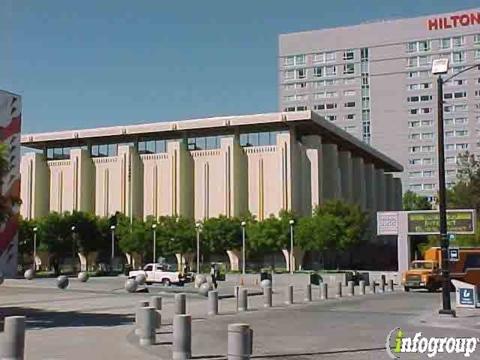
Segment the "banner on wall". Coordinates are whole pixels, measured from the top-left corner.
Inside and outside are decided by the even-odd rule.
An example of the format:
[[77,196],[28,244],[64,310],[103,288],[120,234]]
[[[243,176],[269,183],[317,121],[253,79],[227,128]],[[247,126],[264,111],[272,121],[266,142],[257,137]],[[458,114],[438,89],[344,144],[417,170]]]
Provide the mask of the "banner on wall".
[[[21,124],[21,96],[0,90],[0,142],[6,145],[7,150],[8,170],[1,179],[0,195],[8,199],[19,199],[20,195],[20,159],[21,155],[20,148]],[[18,225],[19,203],[7,201],[7,205],[10,209],[10,213],[6,220],[0,224],[0,271],[6,276],[10,277],[15,275],[17,270],[18,238]]]

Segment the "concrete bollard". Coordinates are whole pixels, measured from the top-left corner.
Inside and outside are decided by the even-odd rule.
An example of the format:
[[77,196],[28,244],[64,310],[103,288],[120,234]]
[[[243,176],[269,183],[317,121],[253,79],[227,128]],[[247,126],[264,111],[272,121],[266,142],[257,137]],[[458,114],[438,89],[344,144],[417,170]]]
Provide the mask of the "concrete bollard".
[[337,282],[336,295],[337,298],[341,298],[342,296],[342,284],[343,286],[342,282]]
[[328,284],[324,282],[323,281],[320,285],[320,299],[325,300],[329,299],[328,298]]
[[158,330],[161,326],[161,317],[162,301],[162,297],[158,296],[154,296],[150,298],[150,303],[149,305],[155,309],[156,313],[156,327]]
[[191,339],[192,335],[191,330],[191,316],[184,314],[179,314],[174,316],[173,321],[173,333],[172,356],[172,360],[185,360],[191,358]]
[[376,293],[376,285],[375,281],[372,281],[370,285],[371,293],[374,294]]
[[25,336],[25,316],[11,316],[9,317],[5,317],[4,322],[4,333],[3,333],[0,345],[0,359],[17,360],[24,360]]
[[286,289],[285,298],[285,304],[289,305],[293,304],[293,285],[289,285]]
[[365,295],[365,290],[366,284],[364,280],[362,280],[359,282],[360,290],[360,295]]
[[394,292],[394,283],[393,279],[389,279],[388,283],[388,287],[390,292]]
[[139,309],[138,315],[139,321],[139,342],[141,346],[147,346],[155,344],[156,337],[156,333],[155,331],[157,323],[156,311],[154,307],[146,306],[148,307],[143,307]]
[[264,287],[263,291],[264,297],[264,307],[267,308],[272,307],[272,287],[270,286],[266,286],[268,287]]
[[227,360],[246,360],[250,359],[252,353],[253,343],[253,332],[248,324],[228,324],[228,335],[227,356]]
[[386,282],[385,277],[386,276],[382,275],[380,283],[380,291],[378,292],[383,293],[385,292]]
[[179,315],[186,314],[186,294],[182,293],[178,293],[180,294],[175,294],[175,314]]
[[312,300],[312,288],[311,284],[308,284],[306,287],[305,297],[305,301],[307,302],[311,302]]
[[248,289],[244,288],[240,288],[239,290],[238,297],[238,306],[237,310],[240,312],[244,312],[248,310]]
[[209,291],[208,294],[208,315],[212,316],[218,314],[218,291]]
[[135,335],[139,336],[140,335],[141,321],[139,314],[140,309],[149,306],[149,302],[144,300],[140,301],[139,301],[138,305],[135,311]]
[[349,296],[353,296],[355,295],[355,291],[354,282],[352,281],[348,281],[348,294]]

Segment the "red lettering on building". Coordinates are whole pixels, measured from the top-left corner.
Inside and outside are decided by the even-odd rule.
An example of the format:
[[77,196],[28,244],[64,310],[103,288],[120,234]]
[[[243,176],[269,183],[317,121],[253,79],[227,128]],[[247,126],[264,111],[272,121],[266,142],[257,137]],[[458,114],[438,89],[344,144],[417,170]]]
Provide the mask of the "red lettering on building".
[[455,28],[460,26],[464,26],[479,25],[480,23],[480,12],[476,12],[474,13],[466,13],[458,15],[454,15],[446,17],[428,19],[427,24],[428,30],[434,30]]

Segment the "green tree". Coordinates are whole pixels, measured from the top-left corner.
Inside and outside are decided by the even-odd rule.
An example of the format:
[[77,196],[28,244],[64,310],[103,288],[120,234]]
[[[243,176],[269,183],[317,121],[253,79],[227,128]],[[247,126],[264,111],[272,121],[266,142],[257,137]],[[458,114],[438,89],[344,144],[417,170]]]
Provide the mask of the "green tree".
[[151,252],[152,247],[151,245],[150,236],[153,236],[151,229],[148,232],[145,224],[142,220],[133,218],[131,222],[130,218],[123,215],[118,215],[117,224],[115,232],[118,239],[119,248],[125,253],[138,253],[144,260]]
[[64,214],[65,220],[70,226],[70,227],[75,226],[75,248],[78,252],[86,254],[92,252],[105,250],[107,244],[100,231],[98,219],[97,217],[90,213],[74,211],[72,214],[68,213]]
[[19,221],[18,244],[18,249],[19,259],[20,263],[23,263],[23,258],[26,256],[33,256],[33,247],[34,232],[33,230],[36,225],[37,227],[37,222],[34,220],[24,219],[20,218]]
[[203,245],[203,253],[212,254],[220,254],[225,252],[226,250],[237,249],[241,248],[242,244],[242,237],[241,220],[237,218],[230,218],[222,215],[218,217],[206,219],[203,223],[202,229],[203,239],[202,243]]
[[418,210],[429,210],[432,208],[431,204],[426,197],[421,196],[409,190],[403,195],[403,208],[405,211]]
[[480,162],[476,159],[474,155],[467,153],[460,155],[458,161],[458,166],[457,181],[447,192],[447,204],[449,208],[469,208],[476,209],[478,214],[480,210]]

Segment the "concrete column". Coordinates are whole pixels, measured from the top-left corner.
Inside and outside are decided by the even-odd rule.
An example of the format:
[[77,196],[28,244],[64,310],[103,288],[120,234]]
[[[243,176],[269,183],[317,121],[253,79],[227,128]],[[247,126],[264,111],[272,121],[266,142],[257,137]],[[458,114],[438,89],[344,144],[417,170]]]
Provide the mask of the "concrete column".
[[323,161],[322,157],[323,153],[322,148],[322,140],[320,136],[314,135],[302,137],[302,143],[306,149],[306,156],[308,160],[309,173],[304,176],[309,176],[310,180],[309,183],[311,206],[312,210],[319,205],[323,203]]
[[91,180],[95,178],[95,167],[87,149],[72,149],[70,153],[70,160],[71,160],[73,187],[72,185],[73,195],[73,209],[78,211],[89,212],[94,212],[95,194],[95,182]]
[[328,284],[324,282],[323,281],[320,285],[320,299],[325,300],[329,299],[328,298]]
[[350,296],[354,296],[355,287],[354,286],[354,282],[352,281],[348,281],[348,295]]
[[135,310],[135,333],[136,335],[140,335],[141,334],[141,330],[142,324],[141,325],[142,319],[142,318],[140,314],[140,310],[145,307],[147,307],[149,306],[149,302],[145,300],[140,300],[137,307]]
[[367,206],[367,194],[365,172],[365,167],[363,158],[357,157],[353,157],[352,160],[353,194],[353,199],[354,203],[358,204],[362,210],[366,210]]
[[50,196],[50,174],[46,159],[42,154],[32,152],[22,156],[20,166],[21,177],[20,190],[20,195],[22,202],[20,209],[20,213],[24,219],[32,219],[42,217],[48,214],[49,210]]
[[161,319],[162,301],[162,297],[158,296],[154,296],[150,298],[150,306],[154,308],[156,311],[156,327],[158,330],[161,326]]
[[360,280],[362,281],[359,281],[360,293],[360,295],[365,295],[365,290],[366,284],[364,280]]
[[394,283],[393,279],[389,279],[388,282],[388,288],[390,292],[394,292]]
[[239,271],[240,269],[240,264],[241,252],[237,250],[226,250],[227,255],[229,259],[230,266],[230,270],[233,271]]
[[366,208],[372,212],[376,212],[377,208],[377,193],[376,178],[376,174],[374,164],[370,163],[365,164],[364,175],[365,173],[366,193]]
[[312,300],[312,288],[311,284],[307,284],[305,294],[305,301],[307,302],[311,302]]
[[191,344],[192,333],[191,330],[191,316],[184,314],[178,314],[174,315],[173,322],[173,333],[172,356],[172,360],[185,360],[190,359],[192,355]]
[[218,313],[218,291],[209,291],[208,294],[208,315],[212,316],[213,315],[217,315]]
[[337,199],[340,197],[339,188],[339,181],[338,160],[339,162],[338,153],[338,148],[336,144],[322,144],[322,158],[323,160],[321,173],[323,186],[322,185],[323,198],[325,201],[333,199]]
[[156,311],[153,307],[143,307],[139,309],[140,327],[140,337],[139,342],[141,346],[146,346],[155,344],[156,331],[155,331],[157,322]]
[[248,310],[248,289],[244,288],[240,288],[238,294],[238,306],[237,310],[240,312],[244,312]]
[[[138,218],[143,218],[143,163],[141,160],[139,155],[134,146],[128,145],[120,145],[118,148],[118,157],[120,160],[122,181],[122,194],[118,194],[123,198],[121,209],[126,216],[131,216]],[[109,206],[109,216],[115,212],[113,207]],[[116,193],[114,196],[118,196]]]
[[285,304],[289,305],[293,304],[293,285],[289,285],[286,289],[285,296]]
[[287,210],[302,213],[301,192],[302,194],[301,179],[301,155],[299,147],[296,140],[296,131],[294,127],[291,127],[288,132],[281,133],[277,135],[277,145],[281,171],[281,208]]
[[343,286],[342,282],[337,282],[336,292],[336,296],[337,298],[341,298],[342,296],[342,284]]
[[397,250],[398,272],[401,274],[408,270],[411,261],[410,248],[410,238],[407,233],[408,233],[408,224],[407,213],[400,212],[398,217],[399,229],[397,240]]
[[370,283],[370,285],[371,293],[374,294],[376,293],[376,283],[373,279]]
[[339,159],[340,179],[342,199],[347,202],[353,202],[353,181],[352,160],[351,151],[339,151]]
[[227,356],[227,360],[249,360],[252,353],[253,333],[248,324],[228,324],[228,335]]
[[394,210],[395,205],[394,188],[393,176],[390,174],[385,174],[385,184],[386,204],[386,210]]
[[187,148],[186,140],[180,140],[176,141],[172,141],[167,143],[167,152],[170,163],[170,179],[169,183],[170,189],[169,194],[170,194],[169,198],[165,200],[170,202],[170,215],[179,215],[192,218],[194,214],[194,193],[193,160],[190,153]]
[[386,202],[386,181],[383,169],[377,169],[375,170],[376,180],[376,191],[377,207],[377,211],[382,211],[386,210],[387,203]]
[[266,288],[265,286],[263,290],[264,294],[264,307],[267,308],[272,307],[272,288],[271,286],[267,286]]
[[4,322],[4,331],[2,335],[4,337],[1,340],[2,343],[0,347],[0,358],[3,359],[19,360],[24,359],[25,337],[25,316],[11,316],[9,317],[5,317]]
[[175,294],[175,314],[186,314],[186,294],[181,293],[179,294]]
[[393,180],[393,184],[394,190],[393,188],[394,194],[394,206],[393,210],[402,210],[403,208],[402,186],[401,180],[400,178],[394,178]]

